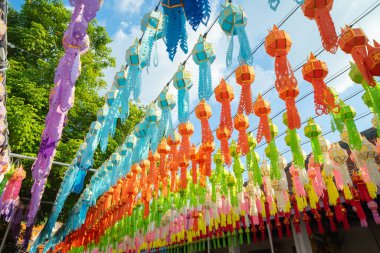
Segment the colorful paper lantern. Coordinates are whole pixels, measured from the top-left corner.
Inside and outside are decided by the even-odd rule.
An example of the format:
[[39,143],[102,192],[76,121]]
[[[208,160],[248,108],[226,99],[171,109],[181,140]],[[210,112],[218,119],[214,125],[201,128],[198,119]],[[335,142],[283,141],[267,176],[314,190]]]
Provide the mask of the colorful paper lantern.
[[219,139],[221,143],[220,147],[221,149],[221,154],[223,155],[223,159],[226,165],[229,166],[230,166],[232,162],[231,157],[229,150],[229,145],[228,141],[231,136],[231,131],[226,127],[219,126],[216,130],[216,135],[217,139]]
[[233,89],[230,85],[229,86],[223,78],[214,91],[216,100],[217,101],[222,104],[220,105],[222,106],[221,110],[219,127],[225,127],[230,131],[232,132],[233,128],[230,103],[234,98],[234,94]]
[[342,29],[341,35],[338,41],[338,43],[343,52],[348,53],[346,54],[351,54],[358,68],[364,79],[370,86],[375,86],[376,83],[373,77],[365,63],[365,60],[368,54],[366,47],[368,43],[368,39],[361,28],[352,28],[348,26]]
[[338,45],[337,46],[338,37],[335,30],[335,26],[330,14],[331,8],[332,10],[334,0],[305,0],[305,2],[302,6],[303,14],[308,18],[316,21],[321,36],[323,47],[328,51],[334,54],[336,52]]
[[133,92],[134,98],[137,102],[139,95],[140,97],[141,85],[141,72],[142,68],[146,65],[146,62],[144,62],[140,53],[140,44],[137,38],[136,38],[133,43],[131,47],[130,46],[126,52],[126,61],[128,65],[128,70],[127,79],[126,77],[127,84]]
[[248,137],[246,132],[249,126],[249,121],[247,116],[243,114],[237,114],[234,119],[234,126],[237,131],[238,129],[239,134],[238,141],[238,145],[242,155],[246,155],[248,153],[249,149],[248,141]]
[[314,91],[314,95],[315,111],[317,115],[327,114],[332,111],[332,112],[337,113],[339,112],[339,106],[335,104],[335,100],[333,95],[326,85],[324,79],[328,73],[328,69],[326,63],[320,60],[316,59],[313,53],[311,53],[307,63],[303,66],[302,71],[303,76],[306,81],[312,83]]
[[251,88],[251,84],[254,82],[255,78],[255,73],[253,67],[249,65],[243,64],[245,65],[240,65],[235,71],[236,82],[241,86],[241,90],[239,103],[238,108],[238,113],[241,114],[245,112],[248,116],[254,112],[253,109],[253,105]]
[[211,43],[206,42],[205,38],[200,35],[198,41],[195,45],[192,51],[192,56],[194,61],[199,67],[199,75],[198,90],[198,94],[199,100],[209,100],[213,92],[212,85],[211,65],[214,61],[216,57],[214,47]]
[[374,40],[373,42],[374,46],[367,44],[368,54],[365,60],[366,67],[368,68],[370,73],[374,76],[380,76],[380,44],[376,41]]
[[[151,56],[152,50],[155,42],[160,39],[164,36],[164,16],[161,11],[157,10],[148,13],[144,15],[142,19],[140,28],[143,33],[141,40],[141,57],[147,66],[148,67],[150,66]],[[155,54],[153,58],[154,67],[158,66],[157,44]]]
[[252,64],[252,55],[250,46],[247,34],[245,29],[247,22],[247,18],[245,13],[243,9],[239,6],[234,5],[230,2],[226,1],[225,5],[223,6],[218,19],[219,24],[227,36],[231,36],[228,48],[226,59],[226,65],[229,66],[231,65],[234,45],[234,36],[237,35],[240,44],[239,61],[245,63]]
[[178,69],[173,78],[173,83],[174,87],[178,90],[177,100],[178,112],[178,118],[179,122],[183,123],[187,121],[189,116],[189,93],[188,93],[191,88],[193,84],[191,78],[191,72],[185,70],[185,66],[181,64]]
[[185,160],[188,161],[190,157],[190,150],[191,146],[190,142],[190,138],[194,132],[194,127],[192,123],[191,122],[187,122],[185,123],[180,123],[178,127],[178,131],[179,133],[182,137],[180,149],[180,155],[182,158],[183,156]]
[[[159,95],[158,100],[158,105],[161,109],[161,118],[159,122],[158,131],[158,132],[157,136],[159,140],[164,137],[165,138],[171,136],[173,136],[174,132],[171,113],[172,110],[175,106],[175,102],[174,97],[173,95],[169,93],[167,89],[166,89]],[[152,147],[152,150],[155,151],[157,147]]]
[[259,94],[253,107],[255,115],[259,117],[260,121],[258,129],[257,138],[258,143],[260,143],[262,139],[263,135],[265,138],[268,144],[271,140],[270,130],[269,121],[268,115],[270,114],[271,110],[270,106],[268,102],[262,98],[261,94]]
[[314,156],[314,161],[319,164],[323,164],[323,156],[321,148],[319,141],[319,137],[322,133],[322,131],[319,125],[315,123],[313,119],[311,117],[304,129],[304,133],[306,137],[310,139],[312,148],[312,152]]

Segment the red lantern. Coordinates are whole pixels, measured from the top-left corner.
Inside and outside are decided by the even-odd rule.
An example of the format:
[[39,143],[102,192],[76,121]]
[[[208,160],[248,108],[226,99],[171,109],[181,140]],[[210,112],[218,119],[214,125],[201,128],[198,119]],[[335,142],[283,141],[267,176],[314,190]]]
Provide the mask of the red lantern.
[[204,152],[202,151],[202,147],[200,147],[197,153],[197,162],[199,165],[199,176],[200,174],[199,182],[200,186],[204,187],[205,185],[206,187],[206,170],[205,166],[206,160]]
[[367,44],[368,54],[368,55],[365,60],[366,65],[370,72],[373,76],[380,76],[380,44],[375,41],[374,42],[374,46]]
[[248,137],[246,131],[249,126],[249,121],[247,116],[243,114],[237,114],[234,119],[234,123],[235,129],[239,131],[238,144],[241,152],[243,156],[247,154],[249,150],[248,139]]
[[328,73],[328,69],[326,63],[315,58],[315,57],[311,52],[308,62],[303,66],[302,73],[305,80],[312,83],[314,91],[314,96],[315,110],[317,115],[328,114],[332,111],[335,113],[339,113],[339,106],[335,103],[335,99],[331,91],[327,87],[324,80]]
[[140,162],[141,172],[141,176],[139,182],[139,187],[140,189],[144,188],[148,186],[148,183],[147,172],[150,167],[150,163],[149,160],[143,160]]
[[[245,112],[248,116],[249,115],[253,113],[253,105],[252,98],[251,85],[254,81],[255,79],[255,75],[253,67],[245,64],[238,67],[235,72],[236,80],[237,83],[242,86],[240,97],[238,109],[238,113],[241,114]],[[232,131],[232,128],[228,130]]]
[[234,99],[234,93],[232,87],[226,83],[226,82],[223,78],[220,83],[215,89],[215,97],[218,102],[222,104],[219,126],[226,127],[229,131],[233,131],[231,112],[230,102]]
[[304,4],[302,5],[302,9],[305,16],[310,19],[316,21],[321,37],[323,46],[326,50],[334,54],[336,53],[337,47],[338,36],[337,36],[334,23],[329,12],[331,11],[333,4],[334,0],[305,0]]
[[159,173],[161,178],[166,178],[166,155],[170,152],[170,148],[165,138],[164,137],[158,146],[157,151],[160,156],[160,160]]
[[195,145],[193,145],[190,150],[190,159],[192,162],[191,174],[192,178],[194,184],[197,184],[197,162],[198,164],[197,155],[197,149]]
[[188,160],[190,155],[190,138],[191,136],[194,132],[194,127],[191,122],[187,122],[185,123],[181,123],[178,127],[178,131],[179,133],[182,137],[180,149],[180,154],[181,158],[183,155],[185,159]]
[[363,77],[370,86],[375,86],[376,83],[368,68],[365,63],[365,60],[367,56],[367,52],[366,47],[368,40],[362,29],[358,28],[353,28],[346,26],[342,31],[342,33],[338,41],[340,47],[346,54],[351,54],[357,66]]
[[230,166],[232,162],[231,155],[229,151],[229,146],[228,141],[231,136],[231,131],[228,130],[227,127],[219,126],[219,127],[216,131],[216,135],[219,140],[220,140],[221,144],[221,150],[225,164],[228,166]]
[[271,140],[271,135],[269,121],[268,115],[270,114],[271,110],[270,106],[268,102],[262,98],[261,94],[259,94],[255,103],[254,104],[254,111],[255,115],[259,117],[260,121],[258,129],[257,138],[258,143],[260,143],[262,139],[263,135],[264,136],[268,144]]

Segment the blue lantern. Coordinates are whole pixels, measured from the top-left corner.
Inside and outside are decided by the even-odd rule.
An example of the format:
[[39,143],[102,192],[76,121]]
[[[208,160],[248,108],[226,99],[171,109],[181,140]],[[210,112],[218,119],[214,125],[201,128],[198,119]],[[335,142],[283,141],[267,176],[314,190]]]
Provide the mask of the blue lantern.
[[174,87],[178,90],[177,100],[178,110],[178,119],[180,123],[183,123],[188,121],[189,113],[189,91],[193,85],[191,77],[191,72],[185,70],[185,66],[181,63],[178,69],[173,78],[173,83]]
[[[158,101],[158,105],[161,109],[162,113],[161,119],[159,123],[158,132],[158,139],[162,139],[161,138],[170,136],[174,137],[173,135],[174,131],[173,126],[171,114],[172,109],[175,107],[175,100],[173,95],[168,92],[168,89],[165,89],[159,96]],[[155,152],[157,147],[152,147],[152,151]]]
[[252,64],[252,57],[251,50],[249,42],[245,28],[247,23],[247,18],[245,13],[243,9],[239,6],[234,5],[226,1],[226,3],[221,11],[220,16],[218,20],[220,26],[227,36],[231,36],[229,44],[226,58],[226,62],[227,66],[231,65],[232,61],[234,42],[234,36],[237,34],[240,45],[239,61],[245,63]]
[[148,125],[146,121],[144,119],[144,121],[135,126],[134,133],[134,134],[138,139],[135,149],[133,150],[132,163],[133,164],[138,162],[141,161],[144,154],[144,151],[146,151],[148,146],[148,137],[147,139],[148,131]]
[[129,67],[127,78],[127,84],[133,92],[134,98],[136,101],[140,95],[141,85],[141,69],[146,66],[146,62],[144,62],[140,53],[140,44],[138,39],[135,39],[135,40],[133,44],[126,52],[126,61]]
[[[268,0],[268,3],[271,9],[275,11],[276,11],[280,3],[280,0]],[[298,4],[303,4],[304,2],[304,0],[293,0]]]
[[194,47],[192,51],[193,60],[199,67],[199,73],[198,94],[199,100],[209,100],[213,92],[212,87],[211,65],[214,61],[216,57],[213,45],[210,43],[206,42],[204,37],[200,36],[197,43]]
[[179,44],[183,52],[186,53],[188,52],[187,37],[188,37],[186,29],[186,19],[183,7],[182,0],[163,0],[161,4],[163,8],[164,13],[167,17],[165,21],[165,35],[167,50],[170,60],[173,60],[175,55],[177,51],[177,45]]
[[[141,24],[141,29],[143,32],[143,36],[141,42],[140,52],[143,60],[147,66],[150,66],[151,56],[152,50],[155,42],[163,37],[164,17],[160,10],[156,10],[158,11],[153,11],[144,15]],[[157,43],[156,44],[156,48],[154,56],[153,61],[154,66],[158,66]]]

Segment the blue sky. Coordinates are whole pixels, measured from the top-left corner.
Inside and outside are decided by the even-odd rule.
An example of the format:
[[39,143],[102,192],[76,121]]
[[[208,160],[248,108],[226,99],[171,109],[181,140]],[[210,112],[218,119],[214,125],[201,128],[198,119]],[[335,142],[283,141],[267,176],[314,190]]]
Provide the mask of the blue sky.
[[[126,50],[135,38],[141,36],[140,21],[144,14],[154,9],[158,1],[138,0],[105,0],[103,5],[97,16],[100,24],[105,26],[113,40],[111,44],[113,56],[117,58],[117,67],[105,70],[105,77],[111,87],[115,72],[125,63],[124,55]],[[232,2],[242,5],[248,17],[247,33],[253,49],[265,37],[274,24],[278,24],[295,5],[294,1],[288,0],[283,0],[276,13],[267,6],[267,1],[237,0]],[[287,21],[282,27],[288,32],[294,42],[288,57],[294,68],[305,61],[310,53],[315,51],[321,47],[321,42],[315,21],[308,20],[299,8]],[[158,96],[162,88],[175,72],[180,62],[184,60],[185,56],[182,52],[178,53],[173,62],[168,59],[163,42],[159,41],[158,46],[159,64],[157,68],[151,67],[148,74],[144,69],[141,99],[141,103],[147,104]],[[350,1],[336,0],[331,12],[338,34],[343,26],[350,23],[377,0],[354,0]],[[270,87],[274,84],[274,59],[266,54],[263,46],[254,55],[254,66],[256,74],[256,79],[252,87],[254,96]],[[217,58],[212,65],[213,79],[213,87],[217,85],[222,77],[230,73],[234,69],[225,67],[225,55],[228,42],[227,38],[217,23],[209,33],[207,40],[215,45]],[[329,68],[329,73],[327,80],[346,66],[352,58],[339,49],[335,56],[324,51],[318,58],[326,62]],[[378,26],[380,22],[380,7],[359,22],[355,27],[361,27],[370,39],[376,39],[380,42],[380,30]],[[362,87],[351,83],[347,72],[328,84],[340,93],[341,98],[345,98]],[[302,121],[315,115],[312,95],[297,104]],[[194,86],[191,93],[191,108],[195,107],[199,101],[196,94],[197,86],[197,66],[189,59],[187,67],[193,74]],[[273,90],[264,97],[272,104],[272,116],[284,108],[284,102],[278,98],[277,91]],[[210,102],[213,109],[213,115],[210,121],[211,128],[215,129],[219,121],[220,106],[213,97]],[[346,102],[355,107],[358,115],[368,111],[359,95]],[[303,80],[301,71],[297,71],[296,75],[301,93],[299,97],[309,92],[312,88],[311,84]],[[196,33],[188,27],[189,37],[188,43],[191,50],[199,35],[205,31],[206,27],[200,27]],[[226,81],[234,86],[235,98],[232,105],[233,114],[236,110],[241,89],[235,84],[234,75]],[[325,133],[330,130],[330,120],[328,116],[321,116],[315,120],[322,128]],[[371,115],[356,122],[360,131],[371,126]],[[218,0],[214,1],[210,0],[212,4],[212,17],[216,16],[223,1]],[[285,130],[282,121],[282,116],[278,116],[273,122],[278,125],[280,133]],[[277,145],[280,151],[288,150],[282,137],[277,139]],[[259,119],[251,114],[250,119],[250,129],[256,128]],[[196,129],[200,129],[198,121],[194,114],[190,117]],[[198,143],[200,139],[200,131],[196,131],[192,139],[193,142]],[[17,8],[25,2],[20,0],[12,0],[11,4]],[[338,135],[334,133],[325,137],[333,142],[338,139]],[[303,133],[304,124],[298,132],[303,141],[307,140]],[[307,153],[311,150],[309,143],[302,147]],[[257,150],[262,158],[264,155],[264,147]],[[285,157],[289,162],[291,160],[290,153],[286,153]],[[170,91],[176,95],[176,90],[171,86]],[[172,115],[176,123],[175,110]],[[69,5],[67,0],[65,4]]]

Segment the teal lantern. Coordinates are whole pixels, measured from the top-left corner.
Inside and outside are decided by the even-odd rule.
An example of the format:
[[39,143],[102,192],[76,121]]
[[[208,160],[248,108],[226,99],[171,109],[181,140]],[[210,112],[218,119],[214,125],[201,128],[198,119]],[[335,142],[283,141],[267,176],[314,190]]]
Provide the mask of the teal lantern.
[[173,78],[173,83],[174,87],[178,90],[177,100],[178,110],[178,119],[180,123],[184,123],[188,120],[189,114],[189,91],[193,85],[191,77],[191,72],[185,70],[185,65],[181,64],[180,65],[178,69]]
[[239,6],[233,5],[228,0],[221,10],[220,15],[218,21],[220,26],[227,36],[231,36],[227,52],[226,61],[227,66],[231,65],[232,61],[234,42],[234,36],[237,34],[240,45],[239,61],[250,64],[252,64],[252,55],[250,46],[247,34],[245,29],[247,22],[247,18],[245,13],[243,9]]
[[[141,23],[141,29],[143,33],[143,36],[141,40],[141,48],[140,46],[142,60],[148,66],[150,66],[151,55],[154,44],[157,40],[161,39],[164,35],[163,31],[164,27],[164,15],[159,10],[155,10],[143,16]],[[158,66],[158,62],[157,45],[156,47],[155,54],[153,60],[154,66]]]
[[115,133],[116,129],[117,118],[119,117],[119,109],[120,105],[119,92],[118,90],[112,90],[107,93],[106,98],[106,102],[108,106],[108,113],[106,117],[104,119],[103,128],[99,137],[100,137],[100,145],[102,152],[105,152],[107,148],[109,136],[113,137]]
[[213,92],[212,87],[211,65],[214,61],[216,57],[215,54],[214,48],[212,44],[207,42],[204,37],[200,36],[197,43],[194,47],[192,51],[193,60],[199,67],[199,73],[198,94],[199,100],[209,100]]
[[[160,138],[165,137],[171,136],[173,140],[174,139],[174,135],[173,137],[174,132],[171,114],[171,110],[175,107],[175,101],[174,97],[170,92],[169,94],[168,89],[165,89],[159,96],[158,101],[158,105],[161,109],[162,113],[158,128],[158,139],[162,139]],[[151,151],[155,151],[155,149],[153,150]]]
[[134,42],[130,48],[126,51],[126,61],[129,67],[126,84],[133,92],[135,101],[136,100],[138,100],[139,94],[140,96],[141,84],[141,69],[146,66],[146,62],[144,62],[140,53],[140,44],[138,39],[136,38]]

